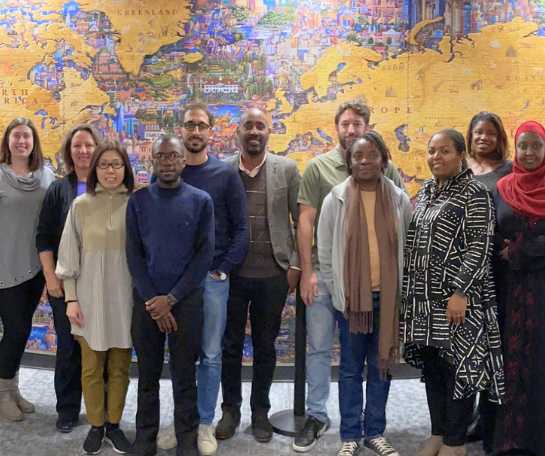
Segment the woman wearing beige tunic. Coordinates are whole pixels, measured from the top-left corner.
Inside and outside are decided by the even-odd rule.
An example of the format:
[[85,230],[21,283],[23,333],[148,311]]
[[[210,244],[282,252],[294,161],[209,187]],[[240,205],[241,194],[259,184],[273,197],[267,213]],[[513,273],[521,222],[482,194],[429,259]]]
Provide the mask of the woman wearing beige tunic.
[[[60,245],[56,274],[64,283],[67,313],[72,325],[72,332],[80,343],[82,352],[82,385],[88,420],[92,427],[83,445],[86,455],[99,453],[104,439],[113,446],[116,452],[123,454],[133,449],[119,428],[129,382],[129,372],[132,344],[130,333],[132,310],[132,285],[125,254],[125,217],[128,198],[134,187],[134,180],[127,153],[118,142],[106,141],[94,151],[91,161],[86,193],[74,200],[67,218]],[[108,357],[108,376],[107,420],[105,424],[104,387],[104,367]]]

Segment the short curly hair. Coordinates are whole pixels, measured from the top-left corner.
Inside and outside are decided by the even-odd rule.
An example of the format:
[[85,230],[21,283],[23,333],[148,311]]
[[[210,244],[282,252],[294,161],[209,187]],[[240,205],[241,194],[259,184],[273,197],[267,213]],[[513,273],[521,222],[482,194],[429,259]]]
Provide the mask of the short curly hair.
[[382,162],[382,170],[384,170],[388,165],[389,160],[391,156],[389,149],[386,145],[381,135],[372,130],[354,139],[350,142],[347,148],[346,159],[348,174],[352,176],[351,158],[353,151],[354,145],[359,141],[364,140],[370,142],[374,145],[376,150],[381,154]]

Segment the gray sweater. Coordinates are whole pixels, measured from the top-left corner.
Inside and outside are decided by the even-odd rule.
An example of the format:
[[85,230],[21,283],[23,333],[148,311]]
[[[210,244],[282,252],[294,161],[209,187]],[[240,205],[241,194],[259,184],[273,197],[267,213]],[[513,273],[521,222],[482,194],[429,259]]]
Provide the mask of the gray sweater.
[[16,175],[6,163],[1,163],[0,168],[0,289],[10,288],[18,285],[35,277],[41,269],[39,258],[35,245],[35,241],[40,210],[46,191],[55,178],[54,173],[49,169],[38,170],[28,175]]

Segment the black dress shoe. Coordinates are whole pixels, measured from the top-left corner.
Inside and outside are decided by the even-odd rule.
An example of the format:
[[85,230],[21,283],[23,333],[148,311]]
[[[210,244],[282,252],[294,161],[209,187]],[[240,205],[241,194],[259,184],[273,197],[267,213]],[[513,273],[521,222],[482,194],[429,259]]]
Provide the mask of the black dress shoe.
[[59,418],[56,423],[56,428],[59,432],[64,433],[71,433],[77,421],[72,419]]
[[268,415],[266,411],[264,412],[257,412],[252,414],[252,431],[254,439],[260,443],[267,443],[271,441],[273,436],[273,429],[268,419]]

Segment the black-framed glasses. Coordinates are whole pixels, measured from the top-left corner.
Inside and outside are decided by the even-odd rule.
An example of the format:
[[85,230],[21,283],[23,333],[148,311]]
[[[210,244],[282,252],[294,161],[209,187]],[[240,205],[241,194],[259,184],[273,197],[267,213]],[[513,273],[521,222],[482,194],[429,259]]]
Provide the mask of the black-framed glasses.
[[176,162],[182,158],[183,158],[183,154],[173,153],[169,154],[159,152],[161,153],[154,154],[152,158],[162,162],[168,161],[171,162]]
[[188,121],[184,123],[183,122],[183,126],[186,130],[191,131],[195,130],[196,127],[200,132],[204,132],[208,131],[211,127],[211,126],[203,122],[196,124],[196,123],[192,121]]
[[110,162],[100,161],[102,162],[98,162],[97,167],[104,170],[108,169],[110,166],[114,169],[120,169],[125,166],[123,162],[118,161],[114,162]]

